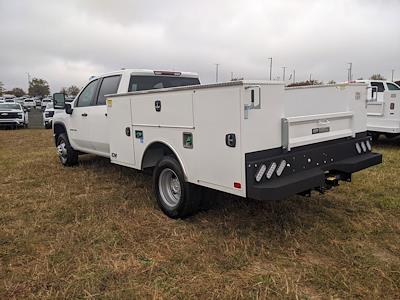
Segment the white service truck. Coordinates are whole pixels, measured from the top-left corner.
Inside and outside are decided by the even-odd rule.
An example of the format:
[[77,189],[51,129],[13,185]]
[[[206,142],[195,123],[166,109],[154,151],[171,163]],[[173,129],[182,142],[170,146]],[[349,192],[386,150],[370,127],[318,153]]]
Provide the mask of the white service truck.
[[356,82],[368,84],[367,103],[367,129],[369,133],[374,139],[378,139],[381,134],[382,134],[389,138],[400,136],[400,86],[393,82],[380,80],[359,80]]
[[[56,110],[53,121],[54,136],[61,162],[65,165],[77,164],[79,153],[90,153],[109,157],[112,163],[140,170],[152,169],[155,194],[159,206],[169,217],[176,218],[187,216],[197,212],[205,190],[215,190],[259,200],[281,199],[296,194],[310,194],[312,190],[323,191],[336,185],[341,180],[350,181],[352,173],[380,163],[383,156],[371,151],[370,139],[366,131],[366,107],[367,89],[365,84],[347,84],[313,87],[285,88],[284,83],[261,81],[239,81],[199,86],[195,74],[143,71],[139,76],[137,70],[125,70],[120,72],[93,78],[72,103],[65,103],[64,94],[54,94],[54,107],[66,110]],[[106,79],[114,76],[121,76],[113,83],[114,88],[102,88]],[[162,82],[176,79],[176,84],[170,87]]]

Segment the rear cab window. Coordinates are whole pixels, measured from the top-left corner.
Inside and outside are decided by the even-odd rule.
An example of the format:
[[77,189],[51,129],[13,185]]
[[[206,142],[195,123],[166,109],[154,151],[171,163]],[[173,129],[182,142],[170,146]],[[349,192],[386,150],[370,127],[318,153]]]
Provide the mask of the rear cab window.
[[182,86],[199,85],[200,83],[198,78],[187,77],[169,76],[133,75],[132,75],[130,79],[129,85],[128,92],[141,91],[155,89],[177,87]]

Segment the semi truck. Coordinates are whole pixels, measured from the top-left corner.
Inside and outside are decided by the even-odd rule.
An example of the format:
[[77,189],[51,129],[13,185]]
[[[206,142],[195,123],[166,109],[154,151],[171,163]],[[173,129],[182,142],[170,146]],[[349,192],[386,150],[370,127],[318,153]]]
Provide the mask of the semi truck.
[[262,81],[235,81],[223,83],[200,85],[197,74],[191,73],[144,70],[122,70],[93,78],[71,103],[66,103],[64,94],[57,93],[53,95],[55,111],[53,122],[54,138],[60,160],[63,165],[70,166],[78,163],[78,156],[85,153],[97,154],[109,158],[111,163],[135,169],[152,171],[155,196],[162,211],[171,218],[182,218],[196,213],[208,191],[217,191],[263,201],[283,199],[295,194],[308,195],[314,190],[322,192],[335,186],[341,181],[351,181],[351,174],[382,162],[381,154],[372,152],[371,139],[367,134],[366,121],[367,85],[358,83],[307,87],[285,88],[284,82]]
[[367,84],[368,93],[367,94],[367,130],[374,140],[378,139],[380,135],[384,135],[389,138],[400,136],[400,86],[393,82],[381,80],[359,80],[356,82]]

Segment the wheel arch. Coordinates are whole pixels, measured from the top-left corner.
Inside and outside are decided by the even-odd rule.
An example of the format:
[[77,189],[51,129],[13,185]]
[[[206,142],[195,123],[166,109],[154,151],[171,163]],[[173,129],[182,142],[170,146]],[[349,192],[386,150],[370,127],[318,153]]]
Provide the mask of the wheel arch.
[[63,133],[66,133],[67,135],[66,125],[60,122],[57,122],[53,124],[53,133],[55,141],[56,145],[57,144],[57,140],[59,135]]
[[185,166],[181,158],[176,150],[173,146],[168,143],[164,141],[153,141],[148,145],[143,153],[141,164],[140,163],[142,171],[143,169],[155,167],[160,160],[165,156],[173,156],[177,160],[181,167],[186,181],[187,175]]

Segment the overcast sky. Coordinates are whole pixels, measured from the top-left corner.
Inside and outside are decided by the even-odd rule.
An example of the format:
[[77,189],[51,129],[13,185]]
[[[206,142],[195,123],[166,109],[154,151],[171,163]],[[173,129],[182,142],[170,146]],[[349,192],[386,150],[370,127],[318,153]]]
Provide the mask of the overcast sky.
[[21,87],[27,89],[27,74],[48,80],[53,93],[62,86],[77,85],[81,88],[91,75],[123,68],[169,69],[199,72],[202,82],[215,82],[215,63],[220,63],[220,81],[229,80],[232,72],[247,79],[268,79],[268,57],[273,57],[273,78],[282,77],[282,65],[287,67],[287,79],[294,68],[297,80],[306,80],[311,73],[314,79],[343,81],[347,79],[347,63],[352,61],[354,78],[367,77],[374,73],[380,73],[390,79],[392,69],[396,69],[395,78],[400,79],[400,0],[319,0],[244,1],[204,0],[199,1],[183,0],[108,1],[94,0],[12,0],[0,0],[0,79],[6,88]]

